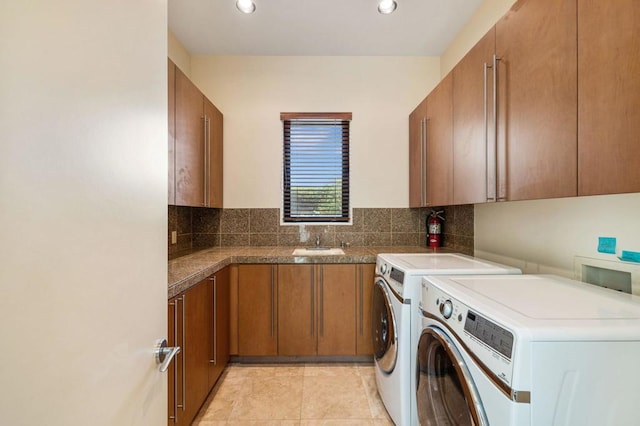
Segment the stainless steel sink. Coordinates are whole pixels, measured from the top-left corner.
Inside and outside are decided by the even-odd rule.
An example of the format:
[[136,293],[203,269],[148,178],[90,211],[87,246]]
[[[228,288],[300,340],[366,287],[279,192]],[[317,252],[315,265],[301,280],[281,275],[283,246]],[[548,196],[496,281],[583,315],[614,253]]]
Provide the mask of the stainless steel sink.
[[334,248],[319,246],[311,246],[313,247],[299,248],[295,249],[292,254],[294,256],[301,256],[324,255],[345,255],[344,251],[340,248]]

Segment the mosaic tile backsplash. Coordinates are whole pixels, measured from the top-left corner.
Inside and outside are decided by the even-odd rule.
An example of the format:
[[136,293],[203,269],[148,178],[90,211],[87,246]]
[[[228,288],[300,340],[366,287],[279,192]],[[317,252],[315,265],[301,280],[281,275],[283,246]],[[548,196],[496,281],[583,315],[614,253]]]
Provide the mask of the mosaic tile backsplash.
[[[279,209],[273,208],[259,209],[219,209],[173,206],[169,206],[168,240],[169,256],[174,257],[192,250],[218,246],[297,246],[314,244],[316,236],[320,236],[321,245],[339,246],[342,241],[352,246],[426,246],[426,219],[432,209],[386,208],[353,208],[353,223],[349,225],[280,225]],[[473,254],[474,234],[474,212],[473,205],[462,205],[437,208],[444,211],[445,220],[443,224],[443,246],[467,254]],[[177,244],[171,244],[171,231],[177,231]]]

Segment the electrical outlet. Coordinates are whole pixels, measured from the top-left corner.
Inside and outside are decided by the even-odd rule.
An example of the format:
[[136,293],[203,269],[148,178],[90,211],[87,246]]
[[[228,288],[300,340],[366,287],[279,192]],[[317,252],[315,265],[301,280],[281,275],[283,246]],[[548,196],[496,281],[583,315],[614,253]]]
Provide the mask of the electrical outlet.
[[177,231],[172,231],[171,234],[171,244],[176,244],[177,242]]

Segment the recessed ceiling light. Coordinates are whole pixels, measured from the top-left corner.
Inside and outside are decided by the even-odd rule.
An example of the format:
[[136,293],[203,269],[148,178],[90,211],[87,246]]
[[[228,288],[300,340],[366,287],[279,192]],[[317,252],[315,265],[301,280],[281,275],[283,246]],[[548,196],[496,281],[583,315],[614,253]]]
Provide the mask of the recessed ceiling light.
[[240,11],[244,13],[249,14],[254,12],[256,8],[255,3],[251,0],[237,0],[236,2],[236,6]]
[[397,9],[397,2],[394,0],[380,0],[379,3],[378,8],[378,12],[382,14],[390,14]]

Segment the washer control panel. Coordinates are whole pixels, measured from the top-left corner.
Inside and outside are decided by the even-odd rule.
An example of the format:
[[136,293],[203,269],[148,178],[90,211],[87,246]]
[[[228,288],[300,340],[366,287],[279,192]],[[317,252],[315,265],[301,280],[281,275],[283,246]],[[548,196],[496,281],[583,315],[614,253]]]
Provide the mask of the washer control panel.
[[515,345],[514,333],[507,328],[493,320],[487,315],[461,302],[427,280],[423,278],[421,307],[426,317],[433,319],[433,323],[437,325],[456,341],[456,345],[460,351],[471,355],[476,362],[480,362],[506,384],[511,385],[513,370],[513,352]]

